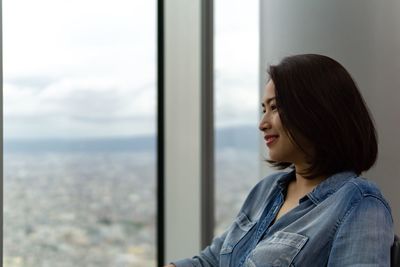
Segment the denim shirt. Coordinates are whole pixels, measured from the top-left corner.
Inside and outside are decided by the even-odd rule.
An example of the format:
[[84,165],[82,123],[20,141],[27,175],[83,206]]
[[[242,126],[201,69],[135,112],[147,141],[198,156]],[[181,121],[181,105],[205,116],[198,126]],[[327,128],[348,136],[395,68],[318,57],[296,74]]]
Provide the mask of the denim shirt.
[[208,266],[233,267],[305,266],[361,266],[390,266],[390,249],[394,239],[393,222],[390,207],[375,184],[361,177],[350,171],[334,174],[323,181],[311,192],[299,200],[299,204],[277,220],[273,222],[284,200],[284,195],[289,181],[295,177],[295,171],[287,172],[278,172],[263,179],[251,190],[233,223],[221,236],[217,237],[197,256],[172,262],[178,267]]

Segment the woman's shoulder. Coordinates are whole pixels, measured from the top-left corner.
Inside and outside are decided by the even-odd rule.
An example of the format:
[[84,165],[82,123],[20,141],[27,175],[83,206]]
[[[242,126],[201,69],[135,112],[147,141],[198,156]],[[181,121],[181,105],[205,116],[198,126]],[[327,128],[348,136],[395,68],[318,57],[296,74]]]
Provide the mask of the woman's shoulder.
[[383,194],[377,183],[373,181],[362,176],[357,176],[350,180],[344,184],[343,189],[344,193],[350,193],[347,191],[351,191],[352,197],[361,201],[366,201],[371,200],[372,197],[376,201],[381,202],[390,210],[390,206]]
[[353,184],[354,184],[363,196],[370,195],[378,196],[382,196],[381,190],[380,189],[378,185],[373,181],[361,176],[356,176],[358,177],[353,177],[355,178],[349,181]]

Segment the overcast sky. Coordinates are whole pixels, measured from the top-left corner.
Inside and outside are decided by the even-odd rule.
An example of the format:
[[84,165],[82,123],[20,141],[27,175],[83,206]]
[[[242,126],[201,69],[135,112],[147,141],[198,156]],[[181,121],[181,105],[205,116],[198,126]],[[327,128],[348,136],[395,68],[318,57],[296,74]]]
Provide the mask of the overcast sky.
[[[115,0],[111,1],[99,0],[3,0],[4,134],[5,138],[94,137],[129,136],[155,133],[156,89],[156,9],[155,0]],[[216,121],[217,127],[232,125],[257,124],[258,105],[258,1],[215,0],[215,61]]]

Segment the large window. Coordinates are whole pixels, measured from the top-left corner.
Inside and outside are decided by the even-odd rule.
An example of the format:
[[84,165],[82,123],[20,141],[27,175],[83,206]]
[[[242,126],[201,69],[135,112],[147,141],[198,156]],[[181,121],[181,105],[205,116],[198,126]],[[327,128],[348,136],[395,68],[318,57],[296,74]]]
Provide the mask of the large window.
[[155,84],[156,56],[156,2],[121,0],[110,1],[100,0],[3,0],[4,140],[4,207],[3,266],[155,266],[155,204],[155,131],[156,91]]
[[232,222],[250,189],[259,179],[259,168],[258,141],[259,135],[258,131],[259,93],[258,85],[259,39],[259,0],[248,1],[230,0],[215,0],[215,34],[214,38],[215,56],[215,69],[214,73],[215,79],[215,134],[216,138],[215,147],[216,207],[216,224],[215,233],[219,234]]

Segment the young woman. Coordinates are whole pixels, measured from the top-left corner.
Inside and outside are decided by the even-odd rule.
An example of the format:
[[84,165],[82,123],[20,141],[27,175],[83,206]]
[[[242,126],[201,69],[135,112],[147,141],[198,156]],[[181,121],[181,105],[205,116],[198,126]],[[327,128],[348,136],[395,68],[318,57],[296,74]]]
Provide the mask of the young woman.
[[377,156],[377,136],[369,111],[355,83],[344,67],[334,60],[326,56],[311,54],[286,57],[278,64],[269,68],[270,79],[265,88],[262,103],[263,115],[259,125],[269,151],[269,163],[281,170],[289,167],[292,171],[286,172],[280,171],[261,180],[250,192],[235,220],[226,232],[213,240],[212,244],[195,257],[176,261],[169,266],[185,267],[198,266],[232,267],[251,266],[263,267],[272,266],[390,266],[390,248],[394,241],[393,222],[390,207],[375,184],[361,177],[361,173],[371,168],[375,163]]

